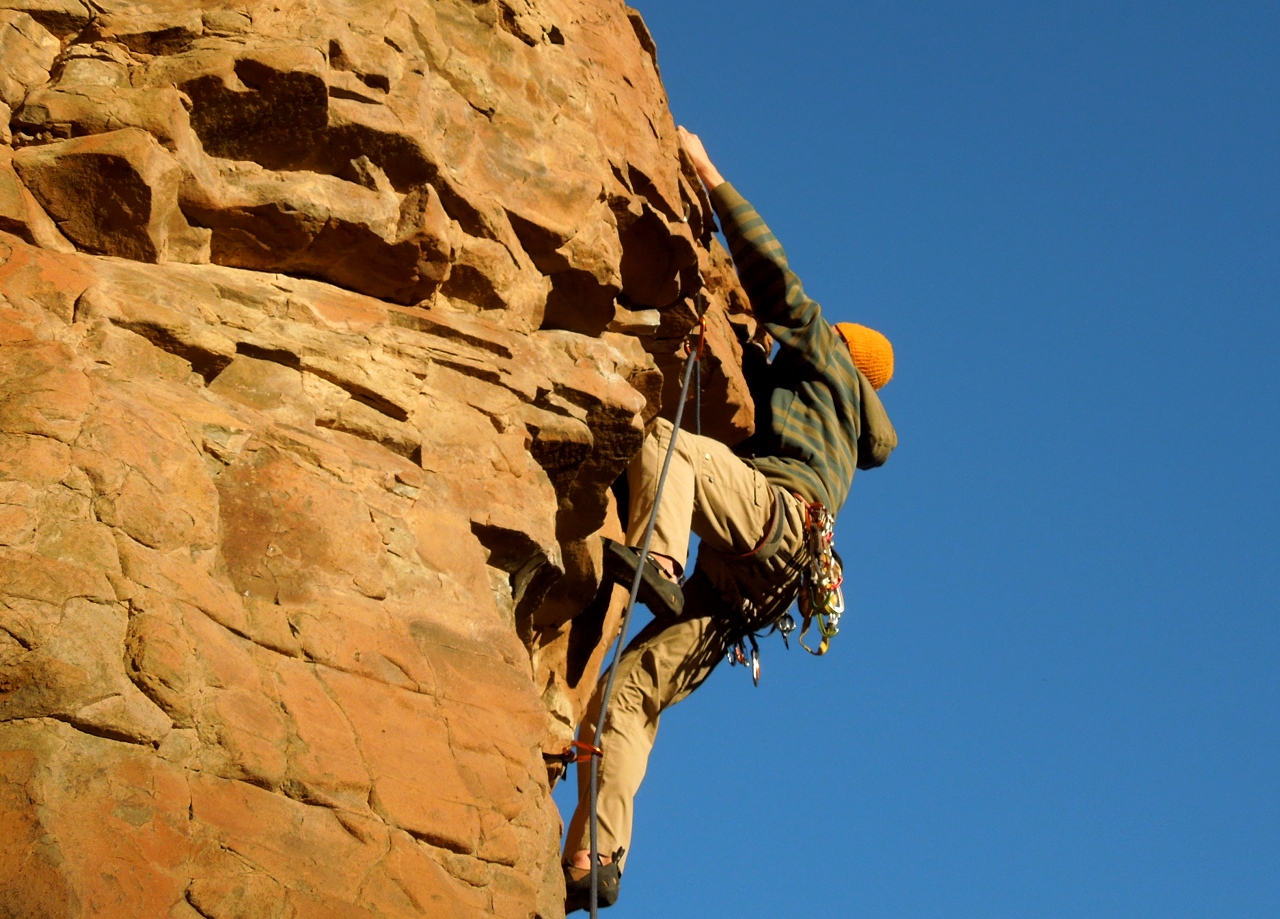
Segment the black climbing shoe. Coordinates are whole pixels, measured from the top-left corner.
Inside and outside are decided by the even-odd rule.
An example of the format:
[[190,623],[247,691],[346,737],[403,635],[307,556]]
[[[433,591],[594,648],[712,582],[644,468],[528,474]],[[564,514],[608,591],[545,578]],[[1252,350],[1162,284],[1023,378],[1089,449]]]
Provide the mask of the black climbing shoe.
[[[683,593],[679,585],[668,579],[653,558],[645,558],[638,599],[656,615],[661,614],[677,617],[682,613],[684,601]],[[604,548],[604,569],[606,579],[629,590],[641,561],[639,551],[606,538],[603,542]]]
[[[577,910],[590,911],[591,878],[589,869],[581,877],[577,877],[578,873],[585,870],[563,866],[566,888],[565,915]],[[597,904],[600,909],[615,905],[619,895],[621,871],[618,864],[624,850],[620,848],[613,854],[613,861],[609,864],[602,864],[598,871],[598,891]]]

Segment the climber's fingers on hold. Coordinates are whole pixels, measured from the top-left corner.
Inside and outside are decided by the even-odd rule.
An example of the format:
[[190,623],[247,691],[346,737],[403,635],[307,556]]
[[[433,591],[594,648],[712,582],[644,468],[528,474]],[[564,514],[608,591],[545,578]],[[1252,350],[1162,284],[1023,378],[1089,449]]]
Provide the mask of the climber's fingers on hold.
[[678,126],[677,130],[681,143],[695,164],[702,162],[710,163],[710,159],[700,138],[682,126]]
[[677,127],[678,135],[685,150],[688,154],[700,176],[704,176],[710,172],[714,171],[713,165],[700,138],[682,126]]

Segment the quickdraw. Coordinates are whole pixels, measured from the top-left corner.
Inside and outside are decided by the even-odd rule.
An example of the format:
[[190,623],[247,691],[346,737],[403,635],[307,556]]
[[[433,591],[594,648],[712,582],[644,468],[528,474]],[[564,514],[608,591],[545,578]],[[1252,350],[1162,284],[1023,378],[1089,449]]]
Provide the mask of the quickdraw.
[[[759,686],[761,670],[758,642],[754,634],[748,632],[745,637],[729,647],[726,654],[727,660],[731,666],[749,666],[754,686]],[[751,650],[748,656],[745,641],[750,641]]]
[[[834,516],[820,503],[806,504],[805,530],[810,561],[803,575],[797,603],[804,622],[798,642],[804,649],[815,656],[821,656],[828,651],[831,638],[838,634],[840,618],[846,609],[842,590],[843,576],[842,562],[834,547]],[[816,619],[821,640],[817,650],[810,648],[803,640]]]
[[781,636],[784,642],[784,647],[789,651],[789,638],[796,628],[796,622],[789,612],[783,614],[774,626]]
[[604,751],[598,747],[576,739],[571,741],[565,751],[559,754],[553,754],[543,753],[544,759],[553,762],[559,762],[565,765],[587,763],[594,757],[604,757]]

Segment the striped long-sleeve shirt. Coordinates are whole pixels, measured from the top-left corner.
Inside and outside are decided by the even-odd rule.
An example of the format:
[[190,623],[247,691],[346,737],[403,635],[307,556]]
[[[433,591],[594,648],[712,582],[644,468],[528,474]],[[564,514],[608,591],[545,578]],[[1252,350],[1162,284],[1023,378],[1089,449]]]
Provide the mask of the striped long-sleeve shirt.
[[727,182],[714,190],[710,196],[721,220],[740,279],[756,315],[779,345],[779,352],[750,383],[756,403],[756,433],[738,448],[771,482],[838,511],[846,499],[856,469],[881,466],[897,443],[896,433],[872,385],[856,367],[842,339],[822,316],[820,306],[806,296],[799,278],[790,270],[783,248],[752,206]]

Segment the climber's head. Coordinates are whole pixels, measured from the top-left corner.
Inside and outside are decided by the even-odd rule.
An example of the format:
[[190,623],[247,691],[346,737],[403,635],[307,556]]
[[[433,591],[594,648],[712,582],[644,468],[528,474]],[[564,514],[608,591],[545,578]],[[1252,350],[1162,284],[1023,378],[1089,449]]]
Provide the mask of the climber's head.
[[835,323],[835,328],[848,347],[855,365],[868,379],[874,389],[878,390],[890,380],[893,374],[894,360],[892,345],[884,335],[875,330],[856,323]]

